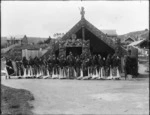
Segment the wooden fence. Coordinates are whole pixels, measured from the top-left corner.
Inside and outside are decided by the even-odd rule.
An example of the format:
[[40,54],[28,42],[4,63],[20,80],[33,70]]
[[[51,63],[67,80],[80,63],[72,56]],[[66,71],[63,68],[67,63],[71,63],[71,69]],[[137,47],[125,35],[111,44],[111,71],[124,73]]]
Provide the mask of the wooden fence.
[[32,57],[30,58],[40,57],[44,55],[47,51],[48,50],[41,50],[43,49],[37,50],[32,50],[24,49],[26,50],[22,50],[22,57],[26,57],[26,59],[29,59],[30,55]]

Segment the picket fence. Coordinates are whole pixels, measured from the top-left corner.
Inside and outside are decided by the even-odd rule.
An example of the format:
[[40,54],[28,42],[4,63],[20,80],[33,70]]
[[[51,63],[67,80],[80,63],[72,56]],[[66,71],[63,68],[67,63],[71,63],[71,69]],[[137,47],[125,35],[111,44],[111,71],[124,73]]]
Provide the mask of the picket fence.
[[22,50],[22,57],[26,57],[26,59],[29,59],[30,56],[32,59],[36,57],[40,57],[44,55],[48,50],[47,49],[43,50],[42,49],[38,50],[32,50],[24,49],[26,50]]

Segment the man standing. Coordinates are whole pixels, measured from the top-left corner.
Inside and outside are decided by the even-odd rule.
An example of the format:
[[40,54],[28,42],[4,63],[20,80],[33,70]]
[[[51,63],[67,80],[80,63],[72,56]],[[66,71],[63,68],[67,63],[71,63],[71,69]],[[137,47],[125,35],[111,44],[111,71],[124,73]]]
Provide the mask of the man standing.
[[81,63],[81,61],[78,55],[75,61],[76,61],[76,67],[77,77],[81,76],[80,75]]
[[136,75],[136,72],[134,71],[136,67],[136,63],[135,65],[136,61],[135,62],[136,59],[135,58],[131,56],[131,50],[128,50],[128,54],[125,58],[125,69],[124,67],[125,71],[125,80],[127,77],[127,75]]
[[72,53],[70,52],[69,56],[67,58],[69,65],[69,78],[74,78],[74,77],[73,74],[74,76],[74,71],[73,67],[74,63],[74,59]]
[[125,81],[126,79],[128,74],[132,75],[130,74],[132,74],[132,70],[131,63],[132,65],[131,56],[131,50],[128,50],[128,54],[129,55],[125,56],[125,69],[124,67],[125,71]]
[[108,77],[110,74],[111,61],[110,54],[107,56],[106,63],[106,76]]
[[[6,68],[8,73],[8,77],[10,80],[10,75],[13,75],[14,73],[14,71],[11,59],[6,59]],[[7,77],[6,78],[7,80]]]
[[50,76],[52,76],[52,72],[53,68],[52,63],[52,56],[49,56],[48,61],[48,70],[50,74]]

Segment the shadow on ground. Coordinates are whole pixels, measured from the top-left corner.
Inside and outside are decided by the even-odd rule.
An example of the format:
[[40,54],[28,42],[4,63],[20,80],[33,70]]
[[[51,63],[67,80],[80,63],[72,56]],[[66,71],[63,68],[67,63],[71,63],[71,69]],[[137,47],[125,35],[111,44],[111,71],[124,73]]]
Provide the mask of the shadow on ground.
[[141,74],[136,77],[138,78],[149,78],[149,74]]

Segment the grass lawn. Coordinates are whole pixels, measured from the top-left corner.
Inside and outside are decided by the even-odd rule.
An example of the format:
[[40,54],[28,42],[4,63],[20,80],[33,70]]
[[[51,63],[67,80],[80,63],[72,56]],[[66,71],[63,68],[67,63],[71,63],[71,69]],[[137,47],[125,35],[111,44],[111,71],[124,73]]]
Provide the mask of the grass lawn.
[[23,89],[18,89],[7,87],[3,85],[1,85],[1,94],[2,92],[1,97],[1,114],[5,114],[18,115],[23,115],[21,114],[28,115],[32,115],[33,113],[31,112],[31,108],[33,108],[33,106],[27,102],[30,101],[34,100],[34,98],[32,94],[28,91]]

